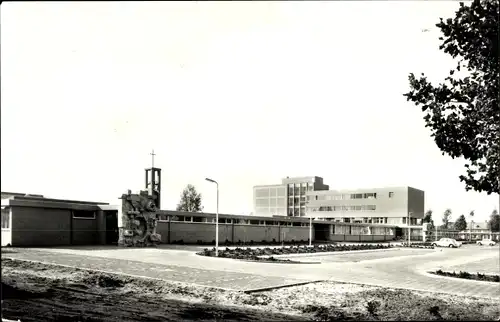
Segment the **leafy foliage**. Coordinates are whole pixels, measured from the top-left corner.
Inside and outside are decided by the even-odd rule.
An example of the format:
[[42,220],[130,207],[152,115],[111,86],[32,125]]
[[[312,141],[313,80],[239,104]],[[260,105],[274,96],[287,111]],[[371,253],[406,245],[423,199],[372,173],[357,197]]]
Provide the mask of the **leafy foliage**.
[[442,221],[443,223],[442,228],[446,228],[445,229],[449,228],[448,225],[449,227],[450,220],[452,213],[451,209],[446,209],[444,213],[443,212]]
[[[403,96],[422,108],[424,115],[425,126],[431,129],[431,134],[440,150],[453,158],[464,157],[466,173],[460,176],[460,180],[465,183],[466,190],[483,191],[489,193],[499,193],[500,153],[500,127],[499,86],[499,1],[491,0],[475,0],[468,6],[461,2],[454,18],[443,19],[436,25],[442,32],[440,49],[457,60],[457,67],[449,73],[444,82],[436,86],[432,85],[423,74],[418,79],[412,72],[409,76],[410,91]],[[467,76],[457,77],[461,70]]]
[[197,192],[194,186],[190,184],[188,184],[181,194],[181,198],[179,203],[176,208],[177,211],[196,212],[201,212],[203,209],[202,202],[202,198],[201,194]]
[[488,223],[489,229],[494,232],[500,232],[500,215],[499,215],[497,210],[494,210],[490,216],[490,219]]
[[466,230],[467,226],[467,224],[465,216],[462,214],[457,220],[454,225],[455,230],[457,230],[461,231]]
[[430,225],[429,229],[432,230],[434,229],[434,222],[432,218],[432,215],[433,211],[429,209],[425,214],[423,219],[423,223],[430,223]]

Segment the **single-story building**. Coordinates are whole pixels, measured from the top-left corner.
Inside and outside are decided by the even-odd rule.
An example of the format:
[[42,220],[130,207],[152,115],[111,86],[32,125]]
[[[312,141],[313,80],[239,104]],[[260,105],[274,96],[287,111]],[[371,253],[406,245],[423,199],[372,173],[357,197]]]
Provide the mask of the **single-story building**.
[[117,237],[117,216],[117,207],[105,203],[55,199],[46,198],[40,195],[15,194],[2,192],[1,209],[1,245],[24,246],[85,245],[103,244],[110,243]]

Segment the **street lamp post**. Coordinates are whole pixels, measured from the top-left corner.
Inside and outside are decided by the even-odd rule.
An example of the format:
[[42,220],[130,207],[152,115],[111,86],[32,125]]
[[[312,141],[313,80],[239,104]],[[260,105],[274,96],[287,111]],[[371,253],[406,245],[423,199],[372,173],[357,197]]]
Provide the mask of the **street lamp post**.
[[310,218],[309,227],[309,246],[312,246],[312,216],[308,217]]
[[219,187],[218,182],[212,179],[208,178],[205,179],[205,180],[216,184],[217,190],[216,212],[216,222],[215,241],[215,256],[218,257],[219,234],[219,189]]
[[411,241],[411,233],[410,222],[411,214],[413,213],[409,212],[408,213],[407,221],[408,229],[408,245],[410,245]]
[[309,246],[312,246],[312,214],[309,214],[308,206],[309,202],[310,201],[306,201],[306,216],[309,215]]

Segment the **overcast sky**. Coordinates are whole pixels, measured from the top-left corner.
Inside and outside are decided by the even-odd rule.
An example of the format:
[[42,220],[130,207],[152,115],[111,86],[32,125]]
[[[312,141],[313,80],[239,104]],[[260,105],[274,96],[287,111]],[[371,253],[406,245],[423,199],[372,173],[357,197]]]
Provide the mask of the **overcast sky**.
[[408,72],[424,72],[435,80],[442,80],[454,63],[439,48],[439,32],[435,26],[440,17],[452,17],[459,4],[455,1],[341,2],[328,1],[308,2],[53,2],[6,2],[1,7],[1,191],[39,193],[51,197],[119,203],[118,197],[128,189],[136,191],[144,188],[144,168],[151,166],[151,149],[157,153],[155,165],[162,168],[162,209],[174,209],[183,187],[191,182],[203,194],[205,211],[215,211],[215,187],[203,179],[210,177],[220,182],[220,212],[246,214],[252,212],[252,189],[254,185],[279,183],[283,176],[322,176],[331,189],[395,186],[412,186],[426,191],[426,208],[440,215],[449,207],[455,216],[475,210],[477,219],[486,219],[498,203],[498,196],[466,192],[458,177],[463,171],[463,163],[441,154],[424,126],[421,111],[401,96],[408,88]]

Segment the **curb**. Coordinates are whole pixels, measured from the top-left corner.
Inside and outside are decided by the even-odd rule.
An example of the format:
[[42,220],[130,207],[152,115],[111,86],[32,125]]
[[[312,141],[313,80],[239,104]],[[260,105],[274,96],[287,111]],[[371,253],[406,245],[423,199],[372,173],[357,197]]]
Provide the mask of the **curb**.
[[274,261],[256,260],[237,259],[235,260],[237,260],[245,262],[261,263],[272,264],[321,264],[321,262],[313,262],[295,261]]
[[363,250],[343,251],[323,252],[309,253],[295,253],[291,254],[269,255],[262,255],[258,257],[264,258],[268,258],[272,256],[276,258],[291,257],[307,257],[326,256],[337,255],[357,253],[376,252],[391,251],[398,250],[402,249],[399,247],[395,247],[393,248],[371,249],[367,250]]
[[258,292],[262,292],[267,291],[284,288],[289,287],[298,286],[315,283],[324,282],[326,281],[324,280],[315,280],[311,281],[294,283],[283,285],[271,287],[261,288],[247,290],[243,291],[243,293],[248,294]]
[[365,283],[359,282],[351,282],[337,281],[333,278],[326,281],[339,283],[350,284],[361,285],[386,289],[409,291],[425,293],[432,293],[444,295],[448,296],[465,297],[470,297],[486,299],[500,299],[500,296],[495,297],[483,295],[467,295],[452,293],[450,290],[449,292],[445,291],[440,291],[420,289],[409,287],[384,286],[378,284],[366,282]]
[[434,278],[438,278],[456,281],[464,281],[478,283],[486,285],[496,285],[500,287],[500,282],[483,281],[463,278],[458,277],[444,276],[431,273],[427,271],[420,271],[420,275],[421,274],[428,277]]

